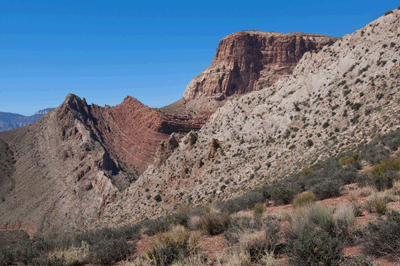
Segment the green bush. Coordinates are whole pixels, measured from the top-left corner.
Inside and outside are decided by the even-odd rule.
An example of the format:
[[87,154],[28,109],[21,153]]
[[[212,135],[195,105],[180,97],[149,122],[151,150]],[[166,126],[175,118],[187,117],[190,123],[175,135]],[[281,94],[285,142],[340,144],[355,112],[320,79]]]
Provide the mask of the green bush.
[[303,178],[310,174],[312,174],[314,172],[312,168],[309,168],[307,167],[303,169],[300,173],[300,177]]
[[314,144],[312,140],[310,139],[308,139],[306,143],[307,148],[308,147],[312,147]]
[[371,175],[371,183],[377,190],[381,191],[387,189],[389,189],[393,187],[393,182],[398,179],[398,173],[396,172],[390,171],[380,175]]
[[366,230],[365,229],[363,247],[364,251],[368,254],[372,254],[380,256],[384,256],[390,254],[396,257],[396,258],[400,258],[400,212],[391,211],[387,213],[387,219],[378,218],[380,220],[376,223],[369,223]]
[[254,206],[253,211],[255,215],[260,215],[264,213],[265,211],[265,206],[261,203],[256,203]]
[[346,165],[351,164],[355,162],[355,158],[353,157],[345,156],[339,159],[339,164],[343,166]]
[[286,252],[290,259],[290,262],[294,265],[337,265],[342,259],[342,251],[346,242],[339,238],[331,236],[328,232],[321,230],[314,230],[310,228],[309,230],[304,229],[300,231],[292,232],[287,238],[287,243]]
[[375,204],[376,211],[380,214],[383,215],[386,213],[387,207],[386,203],[382,200],[377,200]]
[[376,165],[371,169],[371,173],[375,175],[381,175],[389,171],[399,171],[400,169],[400,156],[399,158],[393,159],[386,159],[381,161],[380,163]]
[[302,193],[301,193],[296,196],[293,201],[294,208],[295,207],[300,207],[305,205],[308,204],[315,202],[316,198],[314,194],[311,192],[307,191]]
[[161,202],[162,200],[161,196],[162,195],[158,194],[153,198],[157,201],[155,202]]

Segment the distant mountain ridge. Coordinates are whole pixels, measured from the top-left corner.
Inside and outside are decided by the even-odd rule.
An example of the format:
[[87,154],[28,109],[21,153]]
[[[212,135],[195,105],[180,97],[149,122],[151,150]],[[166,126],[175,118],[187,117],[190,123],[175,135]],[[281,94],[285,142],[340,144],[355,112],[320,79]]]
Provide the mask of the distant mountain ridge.
[[55,108],[48,108],[41,110],[37,111],[34,115],[30,116],[24,116],[19,114],[4,112],[0,112],[0,132],[2,131],[6,131],[11,130],[25,126],[26,126],[38,120],[48,113]]

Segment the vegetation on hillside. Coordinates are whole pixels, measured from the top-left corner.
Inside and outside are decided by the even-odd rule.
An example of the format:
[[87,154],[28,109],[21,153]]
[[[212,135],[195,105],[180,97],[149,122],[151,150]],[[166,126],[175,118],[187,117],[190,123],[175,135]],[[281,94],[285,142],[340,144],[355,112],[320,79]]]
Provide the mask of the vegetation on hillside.
[[[158,265],[170,265],[185,261],[186,265],[206,265],[209,258],[197,256],[201,253],[199,242],[200,233],[211,235],[222,234],[229,246],[219,259],[219,263],[225,265],[247,265],[256,262],[273,265],[276,257],[283,254],[289,258],[289,263],[293,265],[373,265],[365,258],[354,258],[350,261],[343,256],[343,248],[350,243],[362,244],[365,254],[380,256],[389,254],[397,258],[400,257],[400,236],[396,233],[400,227],[400,213],[387,209],[387,203],[394,200],[400,195],[399,171],[400,159],[391,156],[391,152],[397,150],[400,145],[400,129],[375,139],[367,144],[360,144],[357,149],[345,152],[314,165],[306,167],[301,171],[286,178],[260,187],[237,198],[222,202],[215,202],[210,206],[185,209],[176,213],[122,228],[108,228],[47,238],[37,236],[30,239],[21,232],[16,232],[15,237],[9,231],[7,237],[0,237],[0,265],[10,265],[17,262],[21,262],[27,265],[81,265],[89,263],[103,265],[111,265],[134,254],[136,243],[143,233],[156,239],[147,253],[147,259],[152,260]],[[348,206],[344,205],[335,208],[323,207],[314,201],[339,196],[341,186],[357,182],[362,186],[386,195],[370,199],[365,207],[368,211],[388,216],[361,228],[355,226],[354,218],[362,213],[356,201]],[[267,201],[277,204],[287,204],[294,203],[294,210],[284,215],[267,215],[264,210]],[[237,212],[244,210],[253,210],[254,215],[244,215]],[[282,231],[280,225],[284,222],[289,223],[288,229]],[[360,171],[366,165],[370,170]]]

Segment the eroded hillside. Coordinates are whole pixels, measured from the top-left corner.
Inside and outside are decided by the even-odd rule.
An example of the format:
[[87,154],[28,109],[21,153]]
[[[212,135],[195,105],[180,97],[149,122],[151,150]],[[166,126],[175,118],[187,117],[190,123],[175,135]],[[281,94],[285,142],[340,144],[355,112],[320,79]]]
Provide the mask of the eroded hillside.
[[282,78],[273,85],[232,100],[228,100],[210,119],[197,134],[188,135],[173,149],[172,154],[161,166],[150,166],[139,179],[134,187],[130,187],[123,196],[107,207],[101,220],[102,224],[122,224],[170,212],[182,205],[196,205],[235,197],[256,186],[284,177],[290,173],[298,171],[342,150],[352,149],[361,143],[368,142],[380,134],[399,127],[399,110],[400,44],[399,10],[395,10],[329,46],[317,53],[306,53],[294,70],[291,76]]

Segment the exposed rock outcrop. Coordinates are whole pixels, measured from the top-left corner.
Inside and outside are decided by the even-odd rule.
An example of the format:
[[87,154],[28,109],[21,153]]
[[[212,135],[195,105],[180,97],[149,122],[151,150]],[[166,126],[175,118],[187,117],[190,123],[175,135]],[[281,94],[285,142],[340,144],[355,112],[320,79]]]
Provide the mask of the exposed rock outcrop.
[[156,152],[155,157],[154,165],[157,167],[161,166],[171,155],[178,146],[179,148],[179,138],[177,134],[173,133],[168,139],[161,142]]
[[230,35],[222,39],[219,44],[216,54],[211,65],[189,83],[182,97],[187,100],[194,99],[201,97],[212,97],[218,100],[223,100],[234,94],[244,94],[270,86],[281,77],[290,75],[298,62],[306,52],[317,52],[324,46],[335,42],[337,38],[329,37],[321,35],[302,33],[281,33],[254,31],[242,31]]

